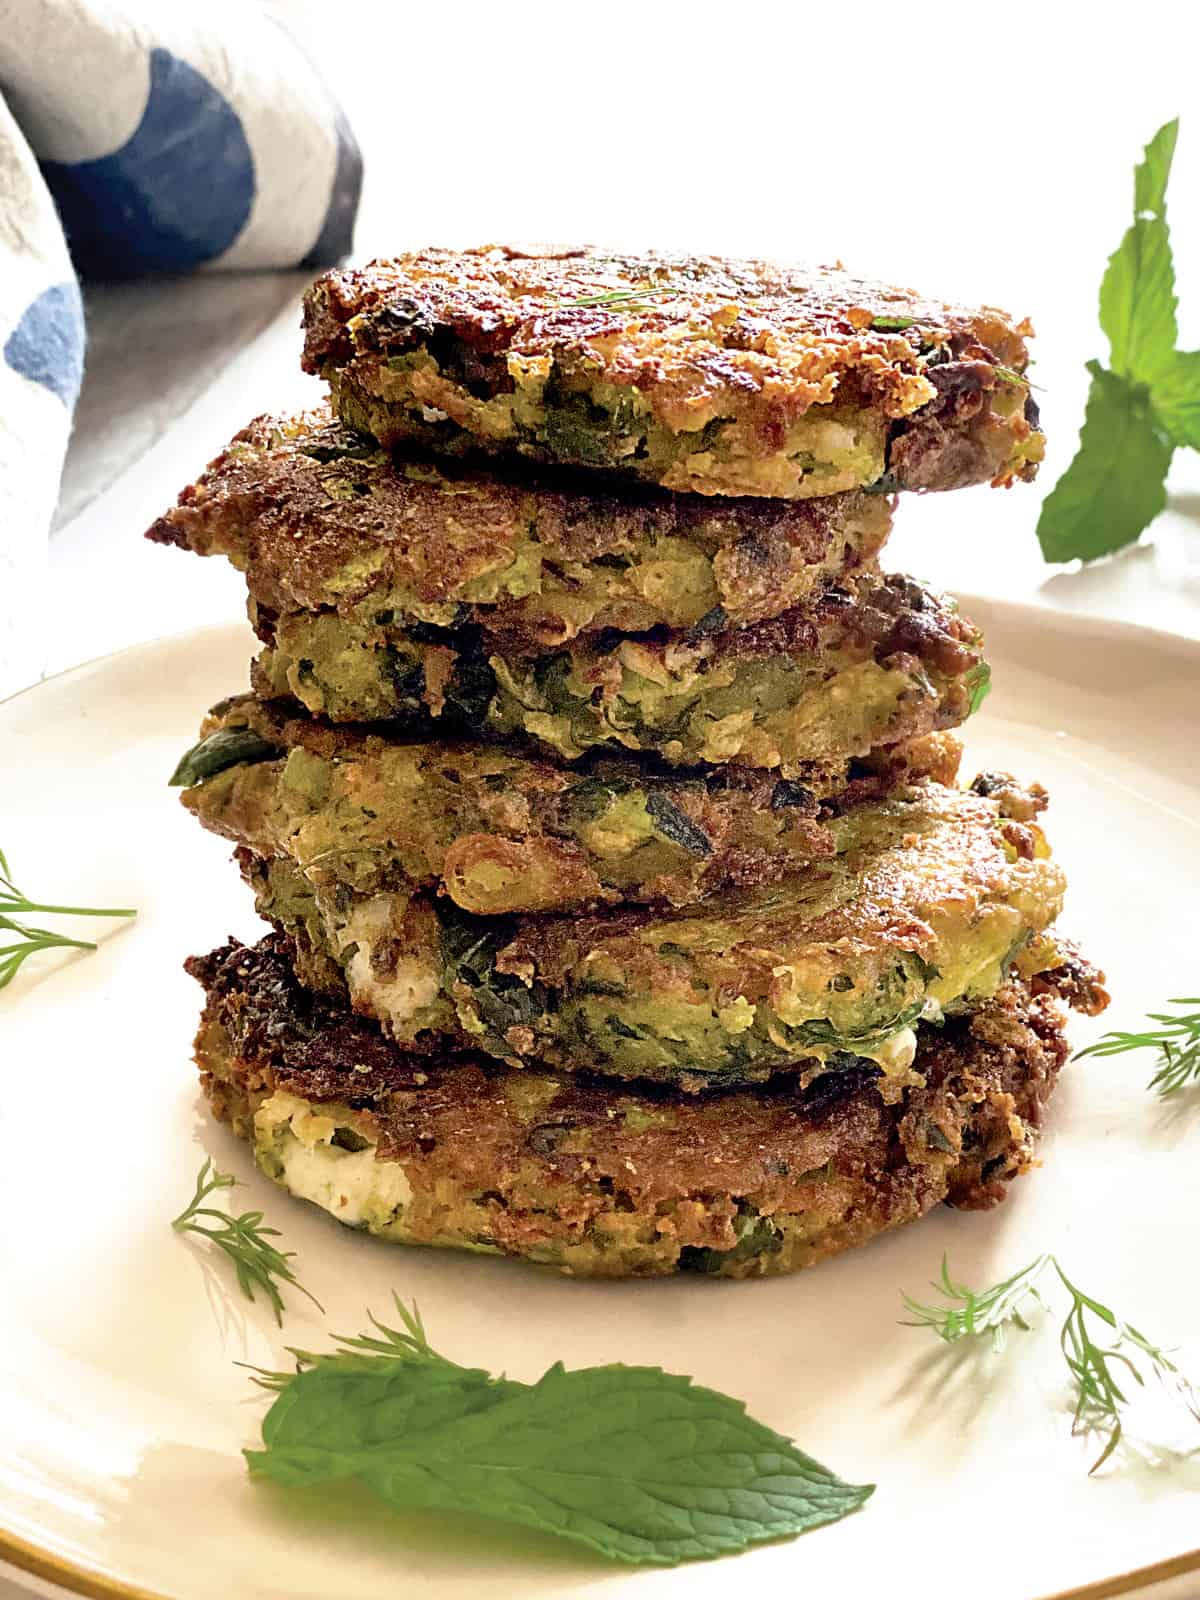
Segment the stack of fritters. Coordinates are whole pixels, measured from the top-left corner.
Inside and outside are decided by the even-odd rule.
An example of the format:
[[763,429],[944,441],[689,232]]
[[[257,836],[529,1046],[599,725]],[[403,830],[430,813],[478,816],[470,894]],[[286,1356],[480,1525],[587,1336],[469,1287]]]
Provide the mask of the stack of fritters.
[[347,1221],[394,1239],[521,1255],[580,1275],[646,1275],[686,1268],[739,1277],[804,1267],[945,1201],[988,1206],[1023,1169],[1065,1049],[1061,1001],[1095,1011],[1105,1000],[1099,977],[1051,932],[1065,887],[1036,821],[1046,797],[998,773],[958,788],[955,736],[989,684],[979,633],[944,596],[878,565],[898,492],[1032,477],[1044,443],[1026,382],[1024,333],[1000,313],[939,306],[829,270],[807,273],[753,263],[493,249],[415,255],[321,278],[307,296],[305,368],[328,379],[333,406],[248,425],[149,536],[233,561],[245,574],[259,642],[248,693],[214,706],[175,777],[200,822],[226,836],[274,934],[253,949],[234,944],[188,964],[208,994],[196,1051],[206,1094],[280,1184]]

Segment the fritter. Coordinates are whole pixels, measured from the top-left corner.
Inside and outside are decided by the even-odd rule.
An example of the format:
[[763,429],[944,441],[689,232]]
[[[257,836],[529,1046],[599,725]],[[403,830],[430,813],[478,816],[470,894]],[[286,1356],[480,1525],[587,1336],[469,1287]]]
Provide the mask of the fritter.
[[291,417],[260,417],[241,432],[148,534],[150,539],[232,559],[259,605],[275,612],[329,609],[368,626],[380,611],[437,626],[479,621],[520,649],[544,649],[600,629],[742,625],[766,619],[807,600],[825,583],[877,555],[891,527],[891,500],[855,492],[808,505],[755,499],[720,501],[603,481],[585,494],[574,480],[503,476],[398,460],[340,424],[326,407]]
[[691,1090],[745,1084],[784,1070],[807,1082],[850,1065],[876,1064],[885,1097],[914,1081],[915,1026],[992,996],[1014,967],[1025,977],[1060,964],[1060,952],[1046,932],[1060,911],[1065,882],[1037,825],[1008,818],[995,800],[926,781],[885,801],[855,808],[828,821],[835,852],[794,877],[679,910],[635,907],[580,916],[473,917],[447,901],[401,889],[360,896],[343,883],[320,889],[289,859],[264,860],[243,849],[238,856],[262,915],[295,940],[298,977],[312,987],[344,997],[402,1044],[454,1035],[516,1067],[525,1063],[675,1084]]
[[744,629],[593,636],[536,656],[515,653],[474,624],[445,630],[388,616],[357,622],[330,612],[254,613],[265,648],[252,669],[252,686],[265,699],[292,695],[309,710],[336,722],[396,720],[412,729],[503,738],[524,735],[557,756],[573,761],[596,746],[653,753],[672,765],[739,763],[800,777],[805,765],[842,763],[876,748],[963,723],[988,682],[979,633],[948,601],[907,578],[863,572],[843,586],[830,587],[814,604]]
[[295,986],[283,943],[269,939],[253,949],[233,944],[186,964],[208,997],[195,1047],[202,1085],[216,1115],[254,1145],[257,1163],[278,1184],[344,1222],[390,1240],[522,1257],[580,1277],[654,1276],[685,1269],[730,1278],[779,1274],[815,1264],[930,1210],[938,1202],[979,1210],[1000,1202],[1010,1181],[1028,1168],[1044,1109],[1067,1053],[1061,1008],[1050,990],[1037,996],[1019,979],[940,1029],[921,1023],[915,1059],[922,1082],[887,1107],[853,1069],[799,1090],[794,1082],[722,1095],[690,1098],[529,1071],[517,1073],[477,1056],[432,1058],[405,1054],[362,1019]]
[[929,491],[1033,478],[1045,447],[1025,373],[1029,327],[992,308],[966,309],[920,299],[908,291],[855,279],[839,268],[806,269],[711,257],[627,256],[582,249],[535,253],[494,246],[460,252],[432,249],[323,276],[305,296],[305,369],[327,378],[341,419],[389,446],[402,445],[445,455],[486,453],[623,472],[677,491],[806,499],[874,485]]
[[316,888],[328,891],[343,883],[360,895],[406,886],[437,890],[473,914],[556,911],[623,902],[686,904],[730,886],[774,881],[834,852],[833,836],[819,816],[821,810],[884,796],[899,784],[930,775],[953,783],[961,749],[951,735],[939,734],[881,751],[857,765],[839,792],[830,794],[761,772],[731,766],[704,773],[657,774],[631,757],[600,758],[580,771],[486,745],[389,740],[358,726],[332,726],[289,714],[286,705],[241,696],[217,706],[201,726],[201,742],[182,759],[174,781],[187,785],[182,800],[205,826],[264,858],[288,857]]

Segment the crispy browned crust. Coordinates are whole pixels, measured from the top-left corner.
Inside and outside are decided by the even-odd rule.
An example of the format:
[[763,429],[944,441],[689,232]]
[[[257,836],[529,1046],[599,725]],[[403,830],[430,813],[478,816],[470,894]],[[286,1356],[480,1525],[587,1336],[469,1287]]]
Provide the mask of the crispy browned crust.
[[[375,755],[397,742],[413,743],[369,724],[337,724],[299,712],[293,701],[263,699],[245,692],[216,703],[200,722],[201,738],[223,728],[248,727],[282,751],[300,747],[329,760],[344,761]],[[954,785],[961,764],[962,742],[951,732],[937,732],[904,743],[883,747],[849,763],[844,785],[822,786],[812,793],[811,802],[790,796],[788,806],[815,817],[818,803],[835,813],[887,796],[895,789],[928,779],[943,785]],[[601,752],[573,766],[563,766],[517,748],[514,740],[504,747],[515,759],[525,762],[538,797],[557,798],[586,776],[641,778],[647,781],[687,781],[647,760],[633,755]],[[768,804],[780,780],[750,767],[731,766],[704,774],[704,782],[712,795],[740,795],[748,805]],[[479,749],[479,745],[439,741],[425,747],[448,758]],[[693,820],[706,825],[708,817],[697,812]],[[682,794],[676,802],[688,810]]]
[[[434,248],[323,275],[305,297],[304,369],[315,374],[364,354],[396,354],[444,334],[466,345],[481,357],[480,382],[487,383],[487,364],[514,352],[530,358],[595,344],[606,380],[666,387],[678,407],[702,384],[772,397],[784,415],[830,399],[839,381],[853,372],[860,388],[894,418],[907,415],[931,399],[923,345],[949,346],[956,359],[976,355],[1023,372],[1030,328],[994,308],[970,309],[924,299],[910,291],[856,278],[838,267],[801,268],[754,260],[610,254],[582,248],[532,257],[500,245],[461,251]],[[648,286],[652,297],[580,306],[605,294],[632,295]],[[699,350],[669,333],[693,324],[703,336]],[[911,322],[904,330],[872,329],[881,320]]]
[[878,575],[868,568],[855,582],[829,586],[810,607],[798,607],[753,626],[724,630],[714,636],[714,660],[818,654],[832,638],[869,643],[876,660],[882,661],[900,654],[913,656],[929,669],[957,677],[966,673],[982,660],[981,636],[975,624],[962,615],[953,599],[903,574]]
[[[311,712],[339,723],[372,722],[412,733],[437,732],[524,741],[571,760],[594,748],[631,750],[674,767],[734,763],[771,769],[807,784],[825,768],[822,793],[843,786],[847,761],[962,724],[972,712],[985,674],[980,633],[951,600],[902,575],[880,575],[873,564],[778,617],[743,628],[658,629],[627,637],[609,630],[570,641],[557,650],[528,652],[488,626],[437,628],[383,615],[345,622],[330,612],[275,614],[253,607],[252,618],[266,648],[251,666],[251,686],[263,700],[293,696]],[[789,716],[806,696],[824,696],[828,707],[816,721]],[[864,681],[862,667],[880,674]]]
[[[398,593],[426,607],[469,603],[481,584],[495,583],[501,604],[473,604],[469,618],[545,646],[571,636],[571,588],[581,567],[646,563],[679,540],[711,557],[715,592],[732,620],[748,624],[775,615],[816,585],[877,556],[889,528],[889,503],[854,492],[802,503],[745,497],[716,499],[607,480],[580,489],[577,477],[485,472],[394,459],[345,427],[324,406],[294,416],[261,416],[245,426],[145,537],[204,555],[225,554],[243,573],[258,605],[274,611],[333,609],[345,614],[375,597],[382,604]],[[634,631],[655,625],[661,616],[645,597],[644,593],[616,590],[606,609],[586,618],[586,625]],[[539,569],[534,593],[525,598],[505,592],[505,573],[517,563],[523,573],[535,545]],[[555,615],[553,592],[557,582],[566,612]]]
[[[204,719],[201,736],[248,728],[271,748],[183,791],[182,801],[204,826],[262,857],[293,856],[316,884],[347,883],[359,891],[388,889],[401,882],[447,894],[468,912],[577,910],[622,902],[687,904],[725,889],[771,882],[833,852],[833,838],[818,814],[868,802],[928,776],[947,785],[955,780],[961,748],[952,734],[936,734],[874,752],[827,795],[761,771],[736,766],[707,773],[658,774],[631,755],[593,759],[581,771],[495,747],[440,741],[422,743],[383,737],[365,725],[336,725],[296,714],[288,701],[265,702],[246,694],[221,703]],[[600,853],[590,850],[575,809],[582,797],[622,796],[641,791],[684,829],[687,848],[660,841],[649,864],[643,838],[636,871],[614,869],[611,838]],[[321,829],[287,783],[288,751],[305,750],[328,765],[322,815],[331,813],[342,833]],[[474,872],[480,862],[504,874],[504,887],[482,902]]]
[[[943,793],[926,784],[890,797],[892,811],[913,819],[886,867],[863,879],[861,858],[855,868],[854,893],[814,919],[806,891],[834,874],[845,857],[818,863],[787,883],[778,895],[734,897],[690,909],[658,911],[644,906],[601,910],[587,916],[516,919],[510,942],[497,955],[497,971],[533,977],[555,989],[577,983],[603,950],[608,973],[621,973],[631,985],[640,978],[646,991],[666,997],[672,990],[672,959],[662,960],[661,946],[672,942],[672,926],[693,928],[706,918],[721,927],[725,940],[712,955],[730,992],[765,1001],[795,940],[861,955],[873,947],[894,951],[933,950],[931,923],[940,904],[952,909],[1010,894],[1028,907],[1041,894],[1038,932],[1051,925],[1066,885],[1038,830],[1003,819],[993,804],[956,789]],[[937,815],[936,845],[927,855],[920,850],[923,811]],[[1012,884],[1009,869],[1032,861],[1021,892]]]
[[[639,392],[671,433],[694,432],[718,415],[744,423],[763,457],[781,449],[786,429],[811,407],[843,400],[872,409],[893,424],[887,465],[898,486],[941,490],[981,481],[1010,482],[1015,472],[1006,463],[1013,440],[1038,426],[1035,406],[1000,428],[988,421],[988,397],[1002,384],[1023,385],[1030,326],[994,308],[966,308],[923,299],[909,291],[859,279],[836,267],[804,268],[712,257],[636,256],[577,249],[531,255],[501,245],[464,251],[430,249],[323,276],[306,295],[304,366],[371,392],[373,376],[392,358],[417,350],[451,356],[470,394],[485,398],[512,391],[514,370],[583,365],[595,382]],[[1022,460],[1014,475],[1031,479],[1035,460]],[[477,448],[497,447],[481,434]]]
[[1110,1002],[1110,996],[1105,986],[1106,978],[1103,972],[1083,957],[1072,942],[1059,939],[1056,943],[1066,958],[1061,965],[1034,976],[1031,980],[1032,993],[1039,994],[1047,991],[1057,995],[1074,1009],[1088,1016],[1097,1016],[1105,1010]]
[[[234,942],[186,965],[208,996],[196,1045],[202,1085],[215,1114],[246,1137],[256,1107],[278,1089],[313,1103],[347,1105],[377,1141],[380,1159],[401,1163],[414,1193],[409,1211],[414,1242],[454,1242],[469,1215],[473,1240],[516,1256],[553,1254],[565,1270],[652,1274],[693,1266],[740,1275],[805,1267],[921,1215],[939,1202],[985,1209],[1003,1199],[1008,1183],[1032,1164],[1034,1140],[1067,1049],[1059,1003],[1014,981],[966,1018],[950,1019],[941,1031],[922,1024],[917,1063],[927,1082],[885,1107],[859,1071],[830,1074],[805,1092],[785,1084],[695,1098],[645,1089],[619,1092],[583,1078],[513,1073],[481,1057],[407,1056],[360,1017],[296,987],[285,941],[268,939],[251,949]],[[785,1254],[757,1262],[719,1261],[696,1253],[736,1249],[735,1222],[749,1211],[774,1222],[785,1234]],[[573,1254],[599,1231],[629,1243],[603,1266]]]

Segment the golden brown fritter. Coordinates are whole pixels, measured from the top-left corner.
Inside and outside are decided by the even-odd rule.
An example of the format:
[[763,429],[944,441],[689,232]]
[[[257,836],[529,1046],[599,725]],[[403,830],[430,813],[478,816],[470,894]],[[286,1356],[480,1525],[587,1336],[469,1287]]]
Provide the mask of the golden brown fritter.
[[767,619],[811,598],[826,582],[876,557],[891,527],[891,500],[883,495],[847,494],[812,503],[709,499],[602,480],[582,488],[577,478],[484,473],[397,459],[337,422],[327,406],[289,417],[260,417],[241,431],[146,535],[205,555],[224,554],[243,572],[256,604],[274,612],[331,610],[369,624],[381,613],[432,624],[481,623],[519,649],[544,649],[605,627],[633,633],[654,627],[737,626]]
[[527,656],[473,623],[447,629],[390,618],[351,619],[328,612],[269,613],[254,607],[255,624],[266,647],[251,671],[254,689],[265,699],[290,696],[334,722],[394,720],[412,730],[532,740],[555,756],[574,761],[595,747],[640,752],[677,766],[735,763],[774,770],[802,781],[814,764],[834,769],[877,748],[962,724],[978,703],[989,679],[978,632],[948,599],[909,579],[863,568],[853,579],[824,591],[815,602],[749,628],[592,635],[539,655]]
[[1049,930],[1061,908],[1065,882],[1038,827],[1009,819],[993,800],[926,782],[829,820],[835,851],[792,877],[683,908],[630,907],[578,916],[477,917],[403,886],[364,895],[342,883],[320,887],[289,858],[237,853],[262,915],[296,942],[297,976],[311,987],[342,996],[401,1043],[435,1047],[438,1035],[456,1038],[508,1062],[670,1083],[694,1090],[758,1082],[784,1071],[808,1080],[860,1058],[879,1064],[881,1094],[896,1095],[911,1081],[916,1023],[961,1010],[995,993],[1014,968],[1027,978],[1061,965],[1064,958]]
[[925,1213],[940,1201],[965,1208],[987,1208],[1003,1198],[1009,1182],[1029,1167],[1047,1099],[1067,1054],[1061,1007],[1049,993],[1035,998],[1019,980],[941,1029],[921,1024],[916,1059],[924,1083],[885,1107],[859,1067],[826,1076],[805,1091],[793,1083],[694,1098],[507,1068],[476,1056],[412,1057],[391,1044],[369,1023],[296,987],[284,942],[268,939],[254,949],[232,944],[187,964],[207,994],[195,1050],[202,1086],[216,1116],[254,1144],[258,1165],[281,1185],[344,1221],[391,1240],[527,1258],[578,1276],[653,1276],[684,1269],[737,1279],[805,1268]]
[[476,914],[558,911],[633,902],[686,904],[729,887],[774,881],[832,853],[833,838],[819,811],[867,801],[926,775],[953,783],[961,747],[950,734],[935,735],[874,753],[832,794],[746,768],[661,775],[631,758],[600,758],[578,771],[496,746],[387,739],[358,726],[331,726],[289,713],[287,702],[266,703],[242,695],[215,708],[202,724],[200,741],[183,759],[174,781],[185,787],[182,802],[205,826],[264,858],[288,857],[317,888],[341,883],[361,894],[402,885],[435,890]]
[[435,248],[321,277],[305,297],[305,367],[328,378],[342,420],[388,445],[414,444],[439,454],[487,453],[619,471],[674,489],[710,494],[805,498],[874,485],[926,490],[1033,477],[1044,443],[1025,378],[1027,327],[990,308],[970,309],[923,300],[907,291],[858,280],[838,268],[805,269],[710,257],[628,256],[581,249],[535,253],[496,246],[459,252]]

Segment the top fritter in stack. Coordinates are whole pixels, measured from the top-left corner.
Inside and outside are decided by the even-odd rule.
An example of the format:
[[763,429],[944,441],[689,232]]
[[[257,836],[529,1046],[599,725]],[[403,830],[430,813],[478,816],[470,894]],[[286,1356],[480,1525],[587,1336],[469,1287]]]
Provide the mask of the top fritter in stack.
[[958,789],[956,728],[981,700],[989,679],[977,630],[942,595],[878,567],[897,492],[1032,478],[1044,444],[1025,377],[1025,332],[998,312],[952,309],[845,276],[730,261],[489,250],[425,253],[321,278],[307,296],[305,367],[330,383],[332,408],[251,423],[151,531],[151,538],[229,557],[246,575],[259,652],[249,694],[215,707],[176,776],[200,821],[228,837],[275,935],[252,950],[235,944],[189,964],[209,995],[197,1047],[206,1092],[279,1182],[344,1219],[398,1239],[520,1254],[582,1274],[651,1274],[687,1266],[734,1277],[801,1267],[941,1201],[986,1206],[1021,1169],[1065,1050],[1056,995],[1092,1010],[1104,1002],[1095,974],[1050,934],[1064,886],[1035,821],[1045,796],[996,773]]

